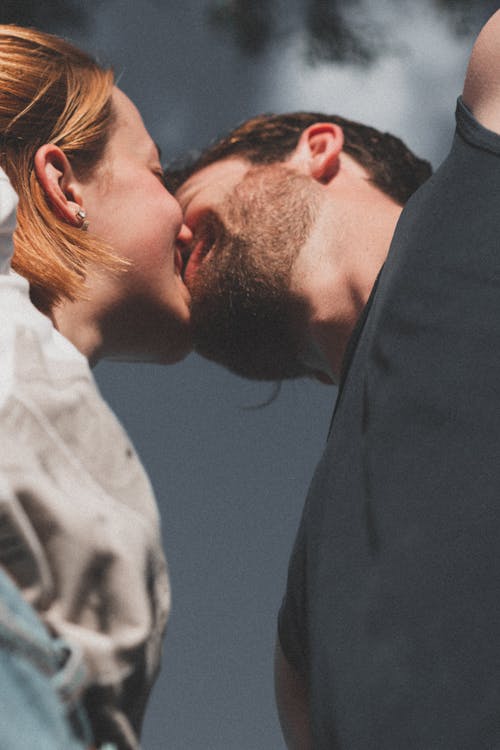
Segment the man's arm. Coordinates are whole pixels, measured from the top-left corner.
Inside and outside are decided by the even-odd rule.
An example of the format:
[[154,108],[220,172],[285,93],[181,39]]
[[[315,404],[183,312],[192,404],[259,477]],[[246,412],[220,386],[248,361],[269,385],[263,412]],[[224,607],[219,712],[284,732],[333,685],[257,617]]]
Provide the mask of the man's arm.
[[275,675],[275,693],[279,718],[283,734],[288,750],[312,750],[312,741],[310,733],[309,712],[308,706],[307,691],[304,681],[298,673],[290,664],[284,655],[278,637],[276,641],[274,669]]
[[497,11],[488,21],[480,33],[474,45],[468,67],[464,86],[463,99],[467,107],[471,110],[478,121],[487,128],[495,132],[500,132],[500,11]]

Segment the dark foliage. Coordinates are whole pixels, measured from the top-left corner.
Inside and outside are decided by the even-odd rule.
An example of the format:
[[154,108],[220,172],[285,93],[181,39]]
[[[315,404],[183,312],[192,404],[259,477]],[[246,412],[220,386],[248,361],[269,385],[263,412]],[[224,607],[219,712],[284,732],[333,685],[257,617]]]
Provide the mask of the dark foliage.
[[13,23],[24,26],[32,26],[47,31],[60,31],[75,28],[83,29],[88,25],[89,11],[92,3],[74,0],[25,0],[0,0],[0,23]]
[[[263,52],[275,41],[299,32],[305,32],[307,60],[312,63],[321,62],[371,64],[390,43],[383,28],[370,23],[363,27],[362,0],[205,0],[200,6],[200,13],[207,12],[209,22],[214,28],[231,35],[239,49],[246,55],[257,55]],[[89,28],[95,7],[105,0],[0,0],[0,23],[16,23],[55,32],[82,30]],[[498,8],[498,0],[431,0],[439,10],[447,14],[452,27],[458,35],[474,34],[493,11]],[[393,0],[395,6],[401,5],[400,0]],[[162,0],[156,0],[160,6]]]
[[257,54],[265,48],[271,37],[275,28],[273,6],[272,0],[253,0],[249,2],[238,0],[231,0],[227,1],[216,2],[211,5],[208,12],[211,23],[216,27],[231,30],[235,37],[236,42],[243,52],[251,54]]
[[[231,35],[242,52],[250,55],[261,53],[275,40],[301,31],[305,31],[307,59],[311,62],[352,63],[369,66],[390,43],[381,27],[374,26],[372,21],[368,29],[363,26],[362,3],[358,0],[261,0],[209,0],[209,19],[215,27]],[[437,8],[448,16],[451,27],[460,35],[476,33],[489,16],[499,7],[495,0],[432,0]],[[393,0],[395,7],[402,4],[397,0]]]
[[[339,63],[345,61],[355,62],[361,64],[369,64],[375,59],[377,54],[376,50],[375,35],[370,38],[352,25],[342,12],[341,7],[342,3],[337,0],[307,0],[305,7],[305,26],[308,36],[308,57],[311,62],[326,60]],[[350,7],[350,18],[355,18],[360,6],[360,2],[351,2]]]

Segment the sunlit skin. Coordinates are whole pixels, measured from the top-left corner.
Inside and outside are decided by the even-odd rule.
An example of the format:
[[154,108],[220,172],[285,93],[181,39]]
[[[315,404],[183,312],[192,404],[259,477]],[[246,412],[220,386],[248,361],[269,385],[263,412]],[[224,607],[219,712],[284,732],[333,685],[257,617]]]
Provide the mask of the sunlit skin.
[[90,232],[107,242],[114,254],[129,263],[126,271],[112,274],[98,269],[88,269],[86,298],[73,302],[66,300],[52,312],[55,326],[94,363],[102,357],[148,360],[163,363],[175,362],[184,357],[191,347],[190,320],[190,294],[182,278],[182,249],[193,237],[184,222],[181,209],[177,201],[165,188],[158,149],[146,129],[137,109],[124,93],[115,87],[113,94],[113,105],[116,117],[104,157],[92,177],[85,181],[79,180],[58,148],[48,143],[37,154],[37,173],[49,196],[55,195],[59,202],[56,209],[68,221],[73,221],[79,206],[86,211]]

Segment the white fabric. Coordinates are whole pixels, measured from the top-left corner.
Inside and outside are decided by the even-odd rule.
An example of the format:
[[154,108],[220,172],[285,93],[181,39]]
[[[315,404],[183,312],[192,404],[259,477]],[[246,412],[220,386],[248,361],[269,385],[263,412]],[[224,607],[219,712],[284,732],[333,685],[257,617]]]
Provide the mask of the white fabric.
[[13,251],[12,235],[16,225],[16,210],[18,201],[17,196],[3,170],[0,167],[0,273],[6,273],[9,269]]
[[10,269],[16,198],[4,174],[0,172],[0,261],[0,562],[52,630],[83,647],[90,676],[93,724],[112,724],[120,737],[119,748],[137,748],[136,735],[140,727],[145,701],[159,664],[162,636],[170,604],[170,594],[159,530],[159,518],[151,487],[139,460],[124,431],[99,394],[85,358],[53,326],[30,302],[28,282]]

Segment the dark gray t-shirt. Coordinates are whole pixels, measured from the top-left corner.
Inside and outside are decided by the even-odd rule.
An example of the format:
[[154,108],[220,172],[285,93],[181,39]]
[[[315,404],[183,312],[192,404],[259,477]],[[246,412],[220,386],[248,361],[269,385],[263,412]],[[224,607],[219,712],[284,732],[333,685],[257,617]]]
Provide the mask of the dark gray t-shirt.
[[352,341],[328,442],[310,489],[290,564],[287,592],[280,615],[279,632],[284,655],[306,676],[310,691],[311,719],[315,750],[461,750],[500,748],[500,137],[480,126],[460,100],[457,107],[457,130],[450,155],[432,178],[412,197],[403,212],[377,286]]

